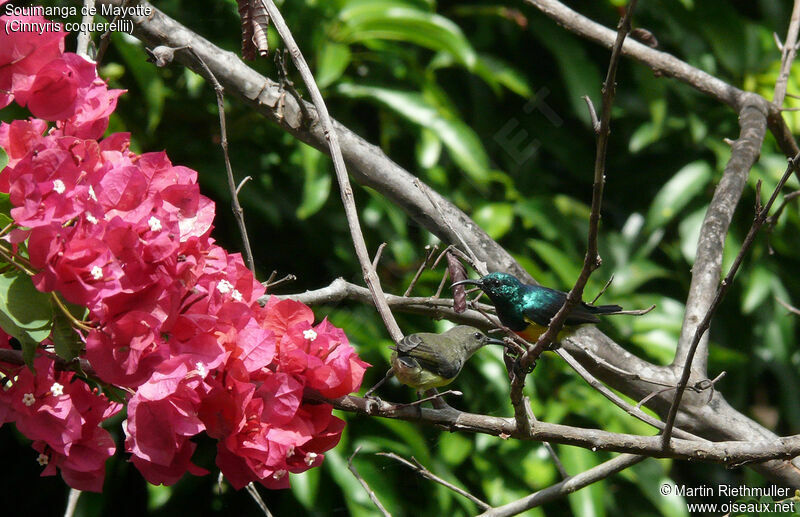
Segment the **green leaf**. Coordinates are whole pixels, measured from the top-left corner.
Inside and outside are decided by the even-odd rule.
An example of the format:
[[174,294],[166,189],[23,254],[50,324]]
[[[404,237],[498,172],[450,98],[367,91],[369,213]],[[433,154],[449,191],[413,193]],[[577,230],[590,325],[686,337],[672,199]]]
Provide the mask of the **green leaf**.
[[9,224],[13,222],[13,220],[10,215],[10,210],[14,207],[10,202],[10,198],[9,194],[0,192],[0,228],[5,228]]
[[417,161],[422,168],[429,169],[434,166],[438,162],[441,155],[442,141],[433,131],[423,128],[420,133],[420,137],[417,142],[416,150],[416,155]]
[[672,177],[661,189],[655,197],[646,217],[646,231],[651,231],[668,223],[698,194],[702,191],[712,178],[712,170],[708,163],[703,161],[696,161],[685,166]]
[[376,511],[367,494],[347,466],[346,459],[335,449],[328,451],[325,455],[325,460],[323,466],[343,492],[348,497],[344,497],[350,515],[358,517],[376,515]]
[[507,203],[489,203],[476,210],[472,215],[475,222],[482,228],[483,228],[492,239],[497,240],[509,232],[513,226],[514,211],[512,205]]
[[585,44],[545,18],[532,16],[527,19],[531,23],[530,31],[550,52],[557,61],[567,92],[568,99],[571,105],[574,115],[586,124],[590,124],[590,116],[582,96],[587,95],[591,98],[595,106],[600,106],[600,93],[602,85],[602,78],[595,62],[586,55]]
[[680,239],[680,249],[685,259],[689,264],[693,264],[696,256],[698,240],[700,235],[700,229],[708,207],[707,205],[700,209],[686,216],[680,223],[678,228]]
[[9,161],[9,157],[4,148],[0,147],[0,170],[4,169],[7,165]]
[[743,277],[742,279],[745,285],[744,291],[741,302],[741,309],[743,313],[748,314],[752,312],[764,302],[772,290],[774,273],[765,268],[760,266],[756,266],[749,275]]
[[558,277],[561,285],[571,287],[579,276],[580,268],[577,263],[559,249],[547,242],[534,239],[530,239],[526,241],[538,256]]
[[661,128],[652,122],[648,121],[637,128],[631,136],[629,141],[628,148],[631,153],[636,153],[658,140],[661,135]]
[[661,495],[659,488],[666,484],[672,486],[677,485],[674,481],[666,476],[662,464],[654,459],[648,459],[626,470],[622,475],[630,479],[638,486],[640,491],[661,513],[662,517],[689,517],[685,498],[673,492],[666,496]]
[[321,468],[314,468],[299,474],[293,474],[291,480],[291,489],[294,495],[298,500],[306,509],[311,510],[315,507],[319,488]]
[[302,220],[311,216],[320,210],[329,197],[332,179],[326,168],[327,161],[322,160],[322,154],[315,149],[302,143],[300,148],[305,177],[304,182],[302,200],[296,211],[297,217]]
[[318,53],[317,62],[316,78],[317,84],[320,89],[325,88],[339,79],[351,61],[351,53],[348,45],[330,42],[326,42]]
[[462,435],[455,433],[448,433],[442,435],[438,445],[443,459],[451,466],[456,467],[462,463],[472,452],[472,440]]
[[147,506],[149,511],[155,511],[167,504],[173,495],[174,488],[173,486],[155,485],[148,483],[146,485],[148,497]]
[[130,71],[141,91],[147,108],[147,131],[151,131],[158,127],[163,115],[164,104],[167,96],[167,89],[155,67],[146,62],[147,56],[138,41],[119,33],[112,33],[111,39],[116,49],[120,54],[126,65],[126,69]]
[[[572,509],[573,514],[588,517],[601,517],[605,515],[603,500],[605,481],[600,481],[568,495],[568,500]],[[597,455],[583,448],[558,445],[558,454],[567,471],[572,474],[586,471],[598,464]]]
[[615,271],[614,288],[613,290],[616,296],[633,293],[642,285],[651,280],[658,278],[664,278],[669,276],[670,271],[646,259],[636,259],[623,267]]
[[[528,98],[533,96],[532,90],[526,78],[517,70],[502,60],[486,54],[481,54],[478,58],[474,71],[491,86],[498,84],[503,86],[509,90],[524,98]],[[496,89],[494,93],[498,93]]]
[[478,135],[465,123],[451,114],[434,105],[418,93],[345,83],[338,85],[337,92],[350,98],[365,98],[373,100],[391,109],[408,120],[436,133],[446,147],[453,161],[474,180],[482,184],[488,182],[490,178],[488,156]]
[[50,335],[53,317],[50,305],[50,295],[37,291],[30,277],[26,274],[17,270],[11,270],[0,275],[0,325],[6,333],[18,339],[23,346],[23,355],[26,359],[26,364],[31,365],[36,346]]
[[[78,333],[72,326],[70,320],[51,298],[53,320],[52,337],[56,354],[64,360],[69,361],[73,359],[79,355],[83,346],[83,342]],[[81,320],[87,311],[84,307],[69,304],[65,304],[70,313],[76,319]]]
[[449,53],[458,61],[471,70],[476,62],[476,53],[458,26],[450,20],[437,14],[417,9],[407,4],[390,1],[371,1],[362,3],[352,3],[340,12],[341,25],[334,30],[333,35],[337,40],[346,43],[364,42],[372,39],[401,41],[418,45],[436,51],[443,51]]

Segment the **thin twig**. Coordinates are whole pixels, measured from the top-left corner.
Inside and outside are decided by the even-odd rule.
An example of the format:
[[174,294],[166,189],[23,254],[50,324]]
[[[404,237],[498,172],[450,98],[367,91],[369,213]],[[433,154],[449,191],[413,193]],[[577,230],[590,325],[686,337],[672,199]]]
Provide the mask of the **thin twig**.
[[796,199],[800,198],[800,190],[796,190],[784,196],[783,200],[773,215],[768,217],[765,223],[770,227],[770,231],[775,225],[782,214],[786,206],[791,202]]
[[[269,289],[281,284],[288,282],[294,281],[298,278],[293,274],[288,274],[283,277],[277,280],[264,283],[265,288]],[[272,279],[275,277],[271,274],[270,279]]]
[[367,493],[369,497],[379,510],[384,517],[391,517],[391,514],[386,509],[366,482],[361,476],[353,464],[354,457],[358,454],[362,447],[363,446],[358,446],[353,453],[348,459],[348,468],[354,476],[359,482]]
[[773,102],[777,107],[782,107],[785,97],[788,82],[792,64],[796,55],[797,47],[798,33],[800,29],[800,0],[795,0],[785,41],[779,48],[782,51],[780,72],[776,82],[774,91]]
[[773,204],[785,183],[800,164],[800,153],[794,159],[790,159],[786,171],[777,185],[769,200],[756,217],[728,273],[718,288],[715,296],[703,319],[697,328],[688,350],[686,359],[680,379],[677,385],[676,392],[668,413],[662,436],[662,444],[665,449],[669,448],[671,435],[680,402],[689,380],[693,359],[701,338],[709,327],[711,319],[722,299],[733,281],[735,275],[745,255],[754,242],[756,234],[764,223]]
[[599,128],[597,132],[597,141],[594,171],[593,191],[587,242],[587,250],[582,268],[574,287],[570,290],[563,306],[551,320],[547,331],[540,336],[528,360],[534,360],[558,335],[570,311],[581,301],[584,288],[592,272],[599,267],[602,262],[598,253],[598,237],[600,216],[605,180],[605,165],[610,129],[611,110],[616,90],[616,73],[620,59],[622,46],[631,27],[631,19],[637,0],[630,0],[625,13],[618,26],[617,37],[612,49],[607,75],[602,88],[603,98]]
[[379,452],[375,455],[387,457],[394,460],[404,465],[413,470],[423,477],[435,482],[467,498],[484,510],[491,509],[490,505],[475,496],[437,476],[431,472],[412,456],[412,461],[407,460],[394,453]]
[[[552,445],[548,442],[543,442],[543,444],[554,463],[562,479],[568,479],[570,476],[568,472],[561,461]],[[538,421],[532,409],[529,397],[525,396],[523,399],[523,404],[528,414],[528,418],[535,426]]]
[[[555,352],[589,384],[593,388],[599,392],[609,400],[630,415],[660,430],[664,429],[665,423],[647,414],[640,409],[641,402],[635,406],[627,402],[603,384],[592,375],[568,352],[562,348],[558,348]],[[705,441],[705,439],[696,436],[680,429],[675,429],[676,436],[686,439],[691,439]],[[674,387],[670,387],[669,389],[674,389]]]
[[459,232],[456,232],[443,212],[439,204],[435,202],[429,192],[421,183],[417,177],[414,181],[415,186],[424,194],[436,211],[451,233],[457,237],[464,249],[469,255],[469,259],[468,261],[479,274],[485,275],[489,272],[486,268],[486,263],[479,260],[474,252]]
[[237,186],[235,191],[237,195],[238,195],[245,184],[253,179],[252,176],[248,175],[240,181],[240,182]]
[[438,245],[431,246],[429,245],[425,248],[427,253],[425,258],[420,265],[406,290],[403,295],[405,297],[409,296],[421,275],[424,270],[429,264],[431,259],[438,249]]
[[88,49],[91,41],[91,32],[88,30],[91,26],[94,18],[94,14],[88,14],[95,12],[95,0],[84,0],[83,5],[83,13],[81,21],[81,30],[78,34],[76,48],[76,54],[91,60]]
[[[589,304],[594,305],[606,291],[609,286],[610,286],[614,279],[614,274],[612,273],[610,277],[604,286],[596,296]],[[655,308],[655,305],[653,305],[653,308]]]
[[232,209],[242,238],[244,255],[249,269],[255,274],[256,273],[253,256],[248,236],[242,208],[239,202],[238,195],[239,188],[236,186],[229,155],[224,104],[224,89],[203,59],[189,46],[185,47],[198,61],[207,75],[207,77],[211,82],[216,95],[219,118],[219,123],[221,134],[221,140],[220,144],[222,148],[227,176],[229,190],[232,197]]
[[800,309],[797,308],[789,304],[776,296],[775,298],[778,303],[779,303],[791,313],[795,314],[799,316],[800,316]]
[[387,243],[386,242],[382,242],[379,246],[373,259],[372,264],[372,269],[376,269],[382,255],[384,249],[387,245]]
[[[112,31],[110,27],[120,18],[120,15],[115,15],[111,20],[109,27],[101,36],[99,41],[98,50],[95,60],[95,62],[99,65],[102,61],[109,45]],[[125,12],[129,4],[133,0],[124,0],[119,7],[122,8],[117,12]]]
[[397,344],[404,336],[392,314],[380,285],[380,281],[369,260],[369,256],[360,225],[351,187],[338,141],[337,133],[333,126],[323,99],[309,68],[280,12],[272,0],[261,0],[268,11],[273,24],[290,53],[294,63],[309,91],[328,142],[352,239],[365,281],[372,294],[377,309],[393,341]]
[[570,311],[581,301],[584,288],[592,272],[600,266],[601,260],[598,251],[598,239],[599,225],[605,179],[605,165],[610,129],[611,110],[616,90],[616,72],[620,59],[622,46],[631,26],[631,17],[637,0],[630,0],[625,13],[619,23],[616,41],[613,46],[607,74],[602,88],[603,98],[600,123],[597,133],[597,140],[592,200],[587,241],[587,249],[583,265],[577,281],[568,294],[563,305],[550,322],[548,328],[538,339],[535,345],[523,354],[519,361],[520,368],[512,378],[510,396],[518,424],[526,429],[530,429],[530,423],[525,421],[525,413],[516,406],[521,402],[525,375],[530,365],[534,363],[541,354],[557,337]]
[[412,402],[399,404],[397,406],[398,408],[411,407],[420,405],[425,402],[438,400],[447,395],[462,396],[463,392],[456,390],[447,390],[440,393],[437,392],[432,395],[424,397]]
[[598,135],[601,128],[600,121],[598,120],[596,111],[591,99],[587,94],[581,97],[586,102],[590,117],[591,125],[594,132]]
[[644,460],[647,457],[628,454],[623,454],[569,478],[518,500],[499,507],[494,508],[482,514],[481,517],[507,517],[518,514],[546,503],[560,498],[621,471]]
[[449,270],[445,269],[441,280],[433,297],[434,298],[439,298],[449,277]]
[[273,517],[270,511],[266,505],[258,491],[253,482],[251,482],[246,485],[246,489],[249,494],[259,507],[266,517]]

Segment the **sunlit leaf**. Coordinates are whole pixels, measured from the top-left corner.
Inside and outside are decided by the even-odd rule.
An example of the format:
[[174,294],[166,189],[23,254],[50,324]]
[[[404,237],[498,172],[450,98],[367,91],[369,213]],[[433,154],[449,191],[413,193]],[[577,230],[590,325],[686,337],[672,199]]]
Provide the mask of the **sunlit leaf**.
[[340,84],[337,89],[339,93],[352,98],[366,98],[379,102],[414,123],[435,132],[447,148],[451,158],[473,179],[481,183],[487,182],[489,178],[488,157],[479,137],[471,128],[462,121],[442,112],[418,93],[351,84]]
[[50,304],[50,295],[36,290],[29,276],[17,270],[10,270],[0,275],[0,326],[5,332],[19,340],[23,344],[26,360],[33,360],[33,348],[50,335],[53,315]]
[[339,79],[349,64],[351,59],[350,49],[347,45],[330,42],[327,42],[319,51],[317,59],[317,68],[315,76],[316,81],[319,88],[325,88]]
[[535,239],[529,239],[526,242],[534,251],[539,259],[543,261],[558,277],[563,286],[572,286],[577,279],[580,271],[580,264],[574,261],[560,250],[554,246],[547,242]]
[[327,170],[327,160],[323,160],[322,155],[319,151],[304,144],[301,144],[302,161],[305,175],[303,190],[302,200],[296,211],[298,219],[306,219],[320,210],[329,196],[330,192],[332,179]]
[[[601,517],[605,515],[604,498],[604,491],[605,481],[600,481],[568,495],[568,500],[574,514],[589,517]],[[557,449],[560,458],[568,473],[578,473],[583,472],[599,464],[597,454],[583,448],[559,445]]]
[[417,161],[421,167],[428,169],[434,166],[438,162],[441,155],[442,142],[435,132],[423,128],[420,132],[420,137],[417,142],[416,151]]
[[654,199],[646,217],[646,231],[650,231],[666,224],[674,218],[695,196],[701,192],[712,178],[712,170],[707,162],[697,161],[685,166],[680,170],[663,186]]
[[163,113],[164,105],[167,95],[167,89],[158,74],[157,69],[146,62],[147,56],[138,41],[124,34],[112,33],[111,39],[116,49],[122,57],[142,92],[147,109],[148,131],[154,130],[160,124]]
[[[69,361],[78,356],[82,350],[83,344],[81,337],[72,325],[70,319],[56,303],[52,301],[53,320],[52,337],[56,354],[64,360]],[[71,317],[80,321],[87,311],[84,307],[77,306],[70,304],[64,304],[65,308],[70,312]]]
[[333,35],[340,41],[350,43],[361,42],[372,39],[394,40],[411,43],[437,51],[446,51],[470,70],[475,65],[476,55],[471,45],[458,26],[450,20],[437,14],[417,9],[410,5],[394,1],[377,0],[364,3],[353,2],[339,13],[339,18],[342,22]]
[[488,233],[490,237],[496,240],[499,239],[509,232],[513,226],[513,219],[514,213],[512,205],[507,203],[489,203],[476,210],[472,215],[476,223]]

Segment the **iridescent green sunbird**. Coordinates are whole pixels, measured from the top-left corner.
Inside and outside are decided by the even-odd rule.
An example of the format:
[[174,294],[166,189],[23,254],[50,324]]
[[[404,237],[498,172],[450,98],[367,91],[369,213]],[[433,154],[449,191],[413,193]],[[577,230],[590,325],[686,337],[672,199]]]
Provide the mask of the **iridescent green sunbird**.
[[[528,341],[534,343],[547,329],[551,320],[563,305],[567,297],[567,293],[549,288],[523,283],[513,275],[507,273],[495,272],[476,280],[468,279],[457,282],[451,285],[476,285],[488,296],[494,305],[499,319],[508,328]],[[596,306],[582,302],[571,310],[565,321],[564,330],[558,335],[559,339],[577,325],[598,323],[600,319],[597,315],[617,313],[623,309],[618,305],[606,305]]]

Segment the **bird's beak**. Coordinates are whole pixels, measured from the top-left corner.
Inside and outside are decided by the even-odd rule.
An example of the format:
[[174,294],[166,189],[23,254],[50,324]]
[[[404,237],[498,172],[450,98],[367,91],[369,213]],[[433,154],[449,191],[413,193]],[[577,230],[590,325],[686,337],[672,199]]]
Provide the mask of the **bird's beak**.
[[480,287],[484,284],[479,280],[470,279],[466,279],[453,283],[450,288],[462,285],[474,285]]
[[486,344],[493,344],[497,345],[506,346],[505,340],[488,337],[487,336]]

